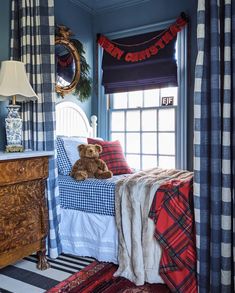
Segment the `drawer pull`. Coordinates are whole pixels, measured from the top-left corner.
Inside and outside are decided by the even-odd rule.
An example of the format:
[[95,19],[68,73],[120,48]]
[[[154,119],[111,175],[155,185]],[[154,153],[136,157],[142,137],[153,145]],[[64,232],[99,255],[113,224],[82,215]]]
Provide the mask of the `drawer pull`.
[[18,173],[22,174],[25,170],[25,168],[24,167],[20,167],[18,171]]

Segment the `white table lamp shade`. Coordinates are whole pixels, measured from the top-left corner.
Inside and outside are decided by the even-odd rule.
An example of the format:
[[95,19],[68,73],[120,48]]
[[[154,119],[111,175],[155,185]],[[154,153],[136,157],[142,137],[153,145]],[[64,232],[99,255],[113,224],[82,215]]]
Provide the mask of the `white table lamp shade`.
[[16,105],[16,101],[22,102],[24,101],[37,100],[38,98],[36,94],[32,88],[29,82],[26,72],[24,63],[17,61],[1,61],[0,78],[0,100],[12,99],[12,103],[8,107],[8,115],[5,120],[6,136],[7,140],[6,151],[9,152],[19,152],[23,151],[22,138],[22,119],[19,114],[20,105]]
[[0,74],[0,100],[4,100],[5,99],[1,96],[9,97],[10,99],[12,96],[16,96],[16,100],[22,102],[20,101],[24,101],[37,100],[38,98],[36,94],[32,88],[29,82],[26,72],[24,63],[23,63],[19,61],[2,61],[1,64]]

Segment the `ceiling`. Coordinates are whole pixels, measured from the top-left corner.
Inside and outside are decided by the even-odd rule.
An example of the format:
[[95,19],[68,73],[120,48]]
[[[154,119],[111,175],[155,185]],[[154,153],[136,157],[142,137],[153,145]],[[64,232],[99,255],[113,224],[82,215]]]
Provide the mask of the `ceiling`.
[[87,11],[92,14],[99,14],[104,12],[108,12],[125,7],[134,6],[139,4],[143,4],[141,3],[149,1],[151,0],[69,0]]

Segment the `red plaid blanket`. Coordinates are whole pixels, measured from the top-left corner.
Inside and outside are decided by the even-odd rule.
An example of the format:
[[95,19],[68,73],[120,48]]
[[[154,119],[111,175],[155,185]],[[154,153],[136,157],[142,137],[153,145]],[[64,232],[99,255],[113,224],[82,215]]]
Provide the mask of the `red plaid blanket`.
[[162,255],[160,263],[159,273],[172,292],[191,293],[197,292],[196,265],[196,255],[195,238],[193,212],[191,203],[192,197],[192,189],[193,181],[191,175],[190,178],[185,180],[171,180],[160,186],[156,193],[150,210],[149,217],[153,219],[155,224],[155,236],[162,248]]

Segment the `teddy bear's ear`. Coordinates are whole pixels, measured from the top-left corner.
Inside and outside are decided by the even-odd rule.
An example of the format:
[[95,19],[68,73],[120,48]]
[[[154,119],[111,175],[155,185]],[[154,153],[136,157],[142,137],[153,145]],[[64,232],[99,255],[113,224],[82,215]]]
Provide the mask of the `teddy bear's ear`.
[[100,154],[102,151],[102,146],[97,144],[95,144],[96,151],[97,150]]
[[84,149],[86,145],[84,144],[80,144],[82,145],[78,145],[78,151],[80,152]]

